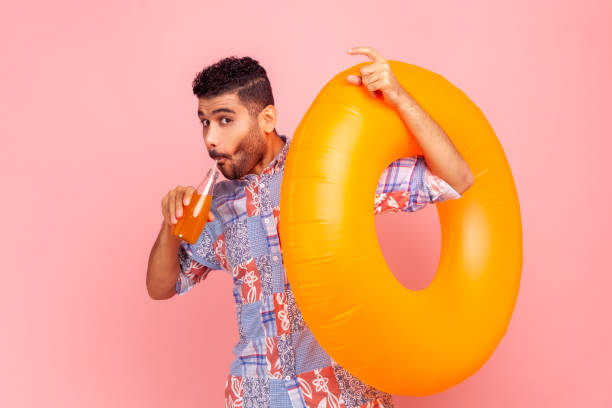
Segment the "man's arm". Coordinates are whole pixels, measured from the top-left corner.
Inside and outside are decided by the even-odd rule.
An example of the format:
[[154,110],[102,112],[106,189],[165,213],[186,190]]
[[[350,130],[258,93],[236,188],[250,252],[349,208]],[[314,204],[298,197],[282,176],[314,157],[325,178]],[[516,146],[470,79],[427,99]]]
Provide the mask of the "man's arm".
[[361,76],[355,75],[348,75],[347,80],[351,83],[365,86],[374,98],[377,92],[382,93],[384,100],[396,108],[399,114],[408,127],[422,149],[424,158],[428,167],[434,175],[442,179],[454,189],[457,193],[461,194],[469,188],[473,182],[473,176],[469,167],[440,126],[430,117],[401,85],[393,73],[387,60],[370,47],[354,47],[346,51],[351,55],[359,54],[368,56],[373,63],[360,67]]
[[474,179],[471,170],[444,131],[418,103],[407,92],[403,92],[396,107],[399,114],[408,127],[422,149],[426,163],[433,173],[447,182],[456,191],[461,194],[471,186]]
[[172,227],[163,221],[162,227],[150,253],[146,278],[146,284],[148,293],[151,298],[157,300],[168,299],[176,294],[176,286],[180,271],[178,256],[178,251],[181,240],[173,235],[171,232]]
[[[158,300],[167,299],[175,295],[184,293],[208,275],[212,267],[222,267],[215,262],[208,259],[208,267],[193,260],[193,255],[190,250],[184,248],[182,240],[172,234],[172,230],[178,219],[183,215],[184,207],[188,205],[196,189],[191,186],[186,187],[178,186],[163,197],[161,205],[164,220],[157,238],[150,253],[147,270],[146,285],[150,298]],[[208,239],[201,248],[204,253],[213,254],[212,241]],[[207,222],[204,228],[205,232],[209,227],[209,223],[216,220],[211,210],[208,215]],[[205,233],[202,235],[209,236]]]

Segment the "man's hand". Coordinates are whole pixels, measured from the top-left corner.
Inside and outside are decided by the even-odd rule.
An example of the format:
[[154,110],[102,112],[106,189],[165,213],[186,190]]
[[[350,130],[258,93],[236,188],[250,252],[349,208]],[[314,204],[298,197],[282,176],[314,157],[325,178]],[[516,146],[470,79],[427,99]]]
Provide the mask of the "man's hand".
[[[169,191],[163,198],[161,204],[162,215],[163,215],[165,224],[169,227],[173,227],[178,221],[177,219],[182,217],[183,213],[183,207],[188,206],[193,195],[196,190],[193,186],[184,187],[179,185],[174,189]],[[214,220],[214,215],[210,211],[207,220],[209,222]]]
[[387,61],[378,53],[370,47],[355,47],[346,51],[352,55],[360,54],[368,56],[373,63],[360,67],[361,76],[355,75],[347,75],[347,81],[353,84],[358,85],[363,84],[374,98],[381,93],[385,101],[389,102],[392,106],[397,107],[405,99],[407,92],[400,84],[393,73]]

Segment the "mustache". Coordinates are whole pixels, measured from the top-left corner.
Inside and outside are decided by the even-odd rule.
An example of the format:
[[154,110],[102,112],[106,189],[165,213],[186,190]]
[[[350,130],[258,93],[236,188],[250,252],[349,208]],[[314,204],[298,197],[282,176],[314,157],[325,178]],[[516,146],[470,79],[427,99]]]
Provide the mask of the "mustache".
[[209,151],[209,156],[214,160],[220,158],[225,158],[230,159],[229,155],[219,153],[215,150],[211,150],[213,151]]

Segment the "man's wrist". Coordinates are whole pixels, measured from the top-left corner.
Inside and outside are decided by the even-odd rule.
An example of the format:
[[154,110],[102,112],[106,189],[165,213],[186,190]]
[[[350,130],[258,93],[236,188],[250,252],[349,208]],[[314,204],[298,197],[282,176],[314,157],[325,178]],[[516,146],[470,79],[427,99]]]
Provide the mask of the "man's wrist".
[[417,109],[419,106],[415,99],[407,92],[404,90],[398,98],[397,107],[399,112],[404,113],[408,113]]
[[184,241],[172,234],[173,226],[168,225],[164,220],[162,226],[160,233],[160,241],[165,245],[170,245],[178,248],[178,246]]

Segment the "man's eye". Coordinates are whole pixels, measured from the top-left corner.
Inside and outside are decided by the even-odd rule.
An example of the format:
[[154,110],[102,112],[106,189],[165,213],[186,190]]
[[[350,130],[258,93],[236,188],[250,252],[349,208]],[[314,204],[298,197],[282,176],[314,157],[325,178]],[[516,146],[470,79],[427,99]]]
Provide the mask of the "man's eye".
[[[222,121],[226,119],[228,121],[222,123],[227,124],[233,120],[227,117],[224,117],[221,119]],[[205,126],[208,126],[208,119],[205,119],[200,122]]]

